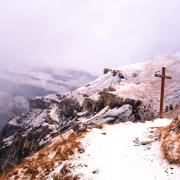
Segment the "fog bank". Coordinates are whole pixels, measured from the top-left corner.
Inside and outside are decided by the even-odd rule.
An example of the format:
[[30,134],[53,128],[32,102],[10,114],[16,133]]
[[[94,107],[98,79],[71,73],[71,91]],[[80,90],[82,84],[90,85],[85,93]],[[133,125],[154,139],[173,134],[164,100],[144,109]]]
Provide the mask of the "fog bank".
[[26,1],[22,0],[0,0],[0,62],[10,65],[18,63],[23,64],[49,64],[61,67],[79,68],[96,72],[101,72],[104,67],[115,67],[123,64],[127,64],[145,60],[160,54],[175,51],[179,51],[180,47],[180,38],[179,34],[180,30],[180,13],[179,9],[180,5],[180,0],[132,0],[134,1],[126,0],[93,0],[89,1],[79,0],[75,1],[71,0],[31,0]]

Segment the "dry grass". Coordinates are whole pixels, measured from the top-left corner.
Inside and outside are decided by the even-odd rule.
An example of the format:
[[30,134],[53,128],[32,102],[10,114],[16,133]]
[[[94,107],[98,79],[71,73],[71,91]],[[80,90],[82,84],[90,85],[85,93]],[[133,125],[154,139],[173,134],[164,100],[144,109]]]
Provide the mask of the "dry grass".
[[53,180],[55,179],[56,180],[78,180],[84,175],[80,174],[74,175],[72,171],[72,170],[74,167],[74,165],[68,162],[66,164],[65,162],[59,173],[57,173],[53,174]]
[[[59,165],[63,165],[61,170],[59,174],[53,176],[55,180],[59,178],[59,179],[63,180],[68,178],[72,180],[72,179],[77,180],[80,175],[75,176],[71,174],[70,168],[71,170],[72,166],[73,165],[67,164],[62,164],[66,161],[69,160],[73,160],[75,153],[76,152],[83,153],[85,150],[80,142],[80,141],[85,135],[88,131],[89,130],[86,130],[82,132],[72,133],[66,140],[62,138],[60,141],[43,149],[38,153],[31,158],[26,160],[22,163],[21,164],[16,166],[2,176],[1,175],[0,180],[5,180],[10,178],[11,177],[15,178],[20,176],[21,178],[37,180],[45,179],[45,177],[51,173],[57,164]],[[55,153],[53,154],[49,154],[53,152]],[[53,156],[51,157],[48,156]]]
[[73,174],[62,177],[60,174],[53,174],[53,180],[77,180],[81,179],[82,175],[81,174],[75,175],[71,175]]
[[95,128],[100,129],[104,129],[107,124],[99,124],[95,126]]
[[161,146],[163,153],[165,159],[171,164],[175,164],[180,165],[180,120],[176,120],[178,121],[175,121],[170,125],[166,127],[160,128],[159,127],[160,136]]

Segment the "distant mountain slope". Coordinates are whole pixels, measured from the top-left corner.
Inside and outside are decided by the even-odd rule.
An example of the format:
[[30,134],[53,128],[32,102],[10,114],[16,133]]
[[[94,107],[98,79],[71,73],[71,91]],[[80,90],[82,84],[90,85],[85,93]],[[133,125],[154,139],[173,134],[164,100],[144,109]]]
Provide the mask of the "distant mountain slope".
[[48,67],[41,68],[25,66],[13,66],[15,67],[9,66],[11,67],[6,67],[1,70],[0,77],[0,85],[1,83],[0,90],[0,129],[7,121],[11,117],[19,115],[19,113],[25,111],[28,107],[28,99],[38,96],[44,96],[49,94],[58,92],[61,93],[71,91],[81,86],[90,81],[94,80],[96,77],[84,71],[78,70],[74,70],[68,69],[64,70],[56,68],[52,68]]
[[73,92],[73,96],[77,97],[82,103],[84,100],[84,94],[88,95],[90,99],[94,100],[94,103],[98,99],[99,93],[104,89],[110,87],[112,92],[109,94],[119,97],[129,98],[132,99],[141,100],[150,104],[154,110],[158,110],[159,106],[159,102],[161,82],[160,78],[155,77],[155,72],[161,73],[162,66],[166,66],[167,71],[167,75],[170,75],[174,78],[171,80],[166,80],[165,93],[165,106],[169,106],[171,104],[180,104],[180,59],[173,54],[168,54],[166,55],[162,55],[148,61],[141,63],[133,64],[119,67],[114,70],[108,70],[108,72],[89,84],[80,88]]
[[[156,71],[161,71],[162,66],[167,66],[168,74],[173,76],[173,80],[166,80],[166,99],[165,106],[167,106],[167,112],[171,106],[174,107],[180,103],[180,61],[175,55],[164,55],[143,63],[120,67],[114,70],[106,69],[103,74],[97,79],[73,91],[62,94],[58,93],[51,94],[44,97],[33,98],[30,102],[30,111],[11,119],[3,130],[0,139],[0,163],[1,171],[7,170],[9,168],[13,165],[21,162],[27,157],[37,152],[48,144],[54,142],[53,138],[60,138],[66,134],[72,134],[72,132],[80,132],[87,128],[101,127],[103,123],[115,124],[126,121],[136,122],[141,121],[152,120],[158,116],[159,107],[160,85],[161,80],[155,77],[154,75]],[[51,164],[53,169],[58,163],[61,164],[61,148],[56,157],[55,158],[58,162]],[[43,179],[48,179],[49,165],[41,174]],[[22,169],[26,174],[30,171],[26,172],[27,169]]]

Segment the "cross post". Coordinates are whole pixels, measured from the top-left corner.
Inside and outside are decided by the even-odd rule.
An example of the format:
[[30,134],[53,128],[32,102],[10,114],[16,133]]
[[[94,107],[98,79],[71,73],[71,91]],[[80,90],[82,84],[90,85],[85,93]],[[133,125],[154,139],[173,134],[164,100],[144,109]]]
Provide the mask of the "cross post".
[[161,78],[161,88],[160,103],[160,118],[163,118],[164,114],[163,112],[164,102],[164,96],[165,82],[166,79],[172,79],[172,76],[166,76],[166,67],[162,67],[162,74],[156,74],[155,72],[155,77],[157,77]]

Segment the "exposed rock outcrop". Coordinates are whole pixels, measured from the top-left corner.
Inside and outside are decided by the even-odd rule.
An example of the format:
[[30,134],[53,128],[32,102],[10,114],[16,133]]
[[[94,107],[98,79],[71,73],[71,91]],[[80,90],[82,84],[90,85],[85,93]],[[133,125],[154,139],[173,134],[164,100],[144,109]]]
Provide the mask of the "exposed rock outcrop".
[[99,112],[103,107],[104,109],[104,105],[102,101],[100,100],[102,99],[95,100],[91,98],[85,98],[83,102],[82,109],[82,111],[85,111],[83,112],[88,111],[92,113],[95,112]]
[[[116,108],[122,107],[122,106],[127,104],[131,105],[135,121],[136,120],[140,120],[147,116],[146,110],[143,111],[144,106],[145,107],[140,100],[128,99],[129,98],[124,99],[123,97],[119,97],[118,95],[111,93],[113,92],[101,91],[98,96],[94,99],[89,97],[90,98],[85,98],[85,99],[82,106],[82,110],[84,111],[88,111],[93,113],[94,112],[98,112],[104,108],[104,107],[109,106],[111,109]],[[152,114],[152,109],[149,109],[149,113]],[[152,116],[150,119],[151,119],[154,117]],[[148,117],[149,119],[149,114]]]
[[50,99],[45,98],[41,97],[37,97],[39,98],[34,98],[29,101],[30,105],[30,108],[34,108],[45,109],[49,108],[51,106],[51,102]]
[[112,72],[112,70],[108,68],[104,68],[104,69],[103,73],[106,74],[109,72]]
[[74,98],[67,98],[61,101],[60,102],[58,105],[60,109],[64,112],[64,116],[67,118],[71,118],[71,119],[75,117],[76,117],[77,113],[80,112],[81,108],[81,107],[78,101]]

